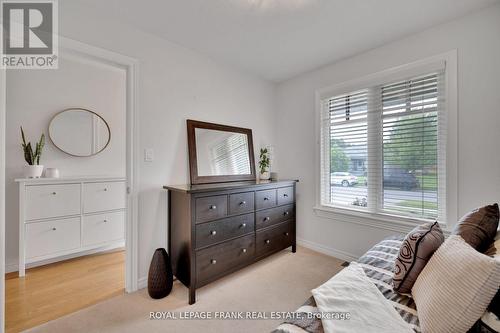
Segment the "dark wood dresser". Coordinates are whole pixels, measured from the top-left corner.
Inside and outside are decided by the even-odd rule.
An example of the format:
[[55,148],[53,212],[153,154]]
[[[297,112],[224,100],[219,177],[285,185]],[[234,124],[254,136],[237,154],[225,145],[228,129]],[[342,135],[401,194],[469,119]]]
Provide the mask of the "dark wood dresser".
[[285,181],[261,181],[175,186],[164,186],[169,192],[169,250],[174,274],[189,290],[189,304],[194,304],[196,289],[230,273],[249,265],[271,254],[291,246],[292,252],[296,252],[295,191],[296,183],[295,179]]

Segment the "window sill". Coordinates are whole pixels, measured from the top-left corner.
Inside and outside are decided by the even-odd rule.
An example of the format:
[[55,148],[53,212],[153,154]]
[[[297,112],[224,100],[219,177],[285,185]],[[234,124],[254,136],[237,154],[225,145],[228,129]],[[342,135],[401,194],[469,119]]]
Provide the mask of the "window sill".
[[[353,209],[349,209],[333,206],[318,205],[312,208],[318,217],[329,219],[346,223],[351,223],[402,233],[408,233],[416,226],[430,221],[427,220],[410,218],[383,214],[379,214]],[[446,236],[450,234],[446,224],[440,222],[440,226]]]

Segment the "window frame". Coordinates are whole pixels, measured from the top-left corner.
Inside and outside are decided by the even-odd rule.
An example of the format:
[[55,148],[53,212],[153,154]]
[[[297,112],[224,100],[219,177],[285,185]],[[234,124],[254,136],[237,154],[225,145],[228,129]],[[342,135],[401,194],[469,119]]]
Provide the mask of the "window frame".
[[[446,207],[446,219],[437,221],[446,229],[457,220],[457,191],[458,187],[457,180],[458,135],[457,130],[458,109],[457,82],[457,49],[451,51],[413,62],[391,68],[356,79],[340,83],[326,88],[320,89],[315,92],[316,126],[316,200],[313,209],[317,216],[342,222],[366,225],[393,231],[407,232],[416,225],[428,220],[413,217],[409,217],[382,212],[345,206],[323,204],[321,199],[323,167],[322,140],[321,134],[322,126],[321,122],[323,101],[331,97],[371,88],[393,82],[429,73],[438,69],[445,68],[444,74],[445,96],[444,106],[447,126],[446,137],[445,164],[446,176],[446,194],[444,199]],[[372,193],[368,193],[379,197],[380,193]]]

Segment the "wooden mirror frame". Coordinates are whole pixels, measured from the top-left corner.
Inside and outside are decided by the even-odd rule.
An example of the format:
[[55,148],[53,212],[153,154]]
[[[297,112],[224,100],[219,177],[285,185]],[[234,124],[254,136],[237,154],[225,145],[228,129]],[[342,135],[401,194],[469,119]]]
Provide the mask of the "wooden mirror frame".
[[[188,146],[190,171],[191,184],[195,185],[198,184],[202,184],[237,181],[247,181],[256,179],[255,164],[253,145],[252,130],[250,129],[211,123],[192,120],[188,119],[187,122]],[[250,167],[250,174],[240,175],[203,176],[198,176],[197,152],[195,132],[195,128],[198,128],[230,132],[241,133],[247,135],[249,153]]]

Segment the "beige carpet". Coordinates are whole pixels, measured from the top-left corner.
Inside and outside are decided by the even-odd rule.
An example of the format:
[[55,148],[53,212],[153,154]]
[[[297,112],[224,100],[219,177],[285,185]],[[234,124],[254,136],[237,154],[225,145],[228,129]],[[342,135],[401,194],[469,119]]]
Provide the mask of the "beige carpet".
[[293,311],[303,303],[310,295],[310,290],[327,280],[342,269],[340,260],[299,247],[295,255],[289,250],[283,251],[253,265],[197,290],[197,302],[190,307],[187,303],[187,288],[175,281],[172,293],[166,298],[159,300],[150,299],[145,289],[132,294],[120,296],[34,328],[28,332],[86,332],[208,332],[269,332],[279,324],[282,320],[149,320],[149,311],[172,311],[176,312],[197,311]]

